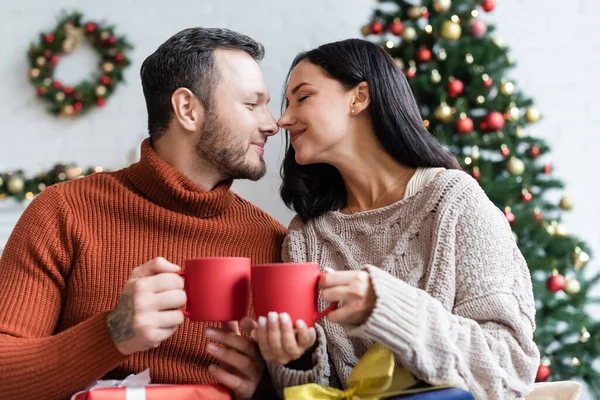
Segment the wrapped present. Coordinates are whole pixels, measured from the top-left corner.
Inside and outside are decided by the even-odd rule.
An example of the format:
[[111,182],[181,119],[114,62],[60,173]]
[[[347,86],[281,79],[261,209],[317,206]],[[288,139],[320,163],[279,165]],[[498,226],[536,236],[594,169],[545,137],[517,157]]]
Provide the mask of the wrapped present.
[[162,399],[183,400],[232,400],[230,392],[220,385],[211,385],[189,384],[173,385],[151,384],[149,371],[148,369],[136,375],[131,375],[122,381],[114,380],[99,381],[82,391],[75,394],[71,397],[71,400],[158,400]]
[[285,400],[338,400],[349,399],[372,400],[395,399],[416,399],[420,398],[419,394],[427,395],[426,399],[473,399],[474,397],[468,392],[450,385],[444,385],[432,386],[416,380],[407,369],[395,368],[395,362],[393,353],[381,344],[375,343],[359,361],[350,373],[345,390],[314,384],[308,384],[285,388],[284,393]]

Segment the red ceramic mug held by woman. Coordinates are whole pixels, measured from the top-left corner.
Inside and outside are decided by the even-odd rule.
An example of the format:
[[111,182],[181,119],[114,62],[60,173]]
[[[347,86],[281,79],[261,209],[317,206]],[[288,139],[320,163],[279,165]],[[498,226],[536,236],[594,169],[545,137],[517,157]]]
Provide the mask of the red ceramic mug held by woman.
[[317,263],[278,263],[276,264],[265,264],[252,266],[251,273],[252,295],[255,312],[257,316],[267,316],[269,312],[288,313],[293,324],[298,320],[303,320],[309,328],[313,326],[315,322],[338,307],[336,302],[320,313],[318,310],[318,300],[319,280],[322,274]]
[[194,321],[239,321],[247,315],[250,296],[251,259],[239,257],[213,257],[187,260],[184,264],[184,270],[178,273],[184,278],[187,298],[186,309],[182,310],[187,317]]

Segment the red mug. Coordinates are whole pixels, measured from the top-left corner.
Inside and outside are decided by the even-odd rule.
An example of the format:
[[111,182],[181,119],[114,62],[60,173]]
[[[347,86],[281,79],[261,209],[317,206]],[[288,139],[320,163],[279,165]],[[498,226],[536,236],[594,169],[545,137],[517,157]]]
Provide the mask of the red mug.
[[309,328],[313,326],[315,322],[339,306],[336,302],[320,313],[318,310],[318,288],[319,280],[322,274],[317,263],[279,263],[277,264],[266,264],[252,266],[251,280],[254,309],[257,316],[267,316],[269,312],[285,313],[289,314],[293,325],[298,320],[303,320]]
[[247,258],[237,257],[215,257],[186,260],[184,266],[184,270],[178,273],[184,278],[187,298],[186,309],[182,310],[187,317],[194,321],[239,321],[247,315],[250,295],[251,260]]

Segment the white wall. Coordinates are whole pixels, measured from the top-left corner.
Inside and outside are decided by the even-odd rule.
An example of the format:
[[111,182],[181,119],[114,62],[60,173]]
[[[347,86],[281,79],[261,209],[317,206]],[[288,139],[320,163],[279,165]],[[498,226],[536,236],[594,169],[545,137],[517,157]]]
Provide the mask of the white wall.
[[[146,115],[138,72],[142,60],[168,37],[183,28],[200,25],[226,27],[248,34],[264,44],[268,52],[262,66],[273,99],[271,110],[278,117],[282,83],[294,54],[325,42],[359,35],[359,27],[367,21],[376,2],[372,0],[254,0],[181,0],[177,2],[120,0],[63,0],[59,1],[31,0],[18,2],[2,1],[0,8],[0,169],[23,168],[33,173],[60,160],[116,168],[126,165],[146,131]],[[568,192],[576,198],[576,208],[566,219],[570,230],[587,240],[600,254],[600,190],[592,159],[600,153],[600,113],[596,112],[600,90],[600,32],[597,26],[600,2],[593,0],[574,0],[567,2],[556,0],[511,0],[497,2],[497,10],[486,17],[497,24],[499,34],[516,57],[518,65],[513,74],[519,87],[532,97],[545,117],[531,132],[547,139],[554,148],[552,157],[556,173],[568,184]],[[128,84],[122,85],[105,106],[80,119],[58,120],[46,113],[27,80],[26,50],[31,41],[36,41],[38,32],[55,27],[55,18],[62,9],[80,9],[89,18],[104,19],[116,25],[118,34],[124,34],[134,43],[133,64],[126,72]],[[283,148],[278,137],[268,143],[266,154],[269,173],[260,183],[238,182],[233,188],[286,224],[292,215],[282,206],[277,193],[279,183],[278,170]],[[56,75],[64,81],[78,81],[94,69],[90,52],[75,53],[61,63]],[[18,215],[20,207],[0,201],[0,248]],[[599,269],[599,256],[588,268]]]

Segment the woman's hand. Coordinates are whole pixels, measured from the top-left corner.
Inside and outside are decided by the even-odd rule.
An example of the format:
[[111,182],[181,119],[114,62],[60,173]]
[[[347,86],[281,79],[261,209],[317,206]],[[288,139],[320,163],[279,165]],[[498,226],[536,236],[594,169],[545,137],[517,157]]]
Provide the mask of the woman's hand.
[[287,313],[278,314],[274,312],[270,312],[267,318],[263,316],[259,317],[258,322],[258,327],[253,331],[252,336],[254,340],[258,343],[263,358],[267,361],[274,361],[280,364],[284,365],[299,358],[309,349],[313,346],[316,341],[316,332],[313,327],[308,328],[305,322],[301,320],[296,321],[296,333],[294,330],[290,317]]
[[337,302],[342,302],[341,306],[337,309],[328,314],[327,319],[332,322],[337,323],[353,325],[360,325],[366,322],[375,307],[376,301],[376,297],[368,271],[329,271],[320,278],[321,294],[323,300],[334,303]]

